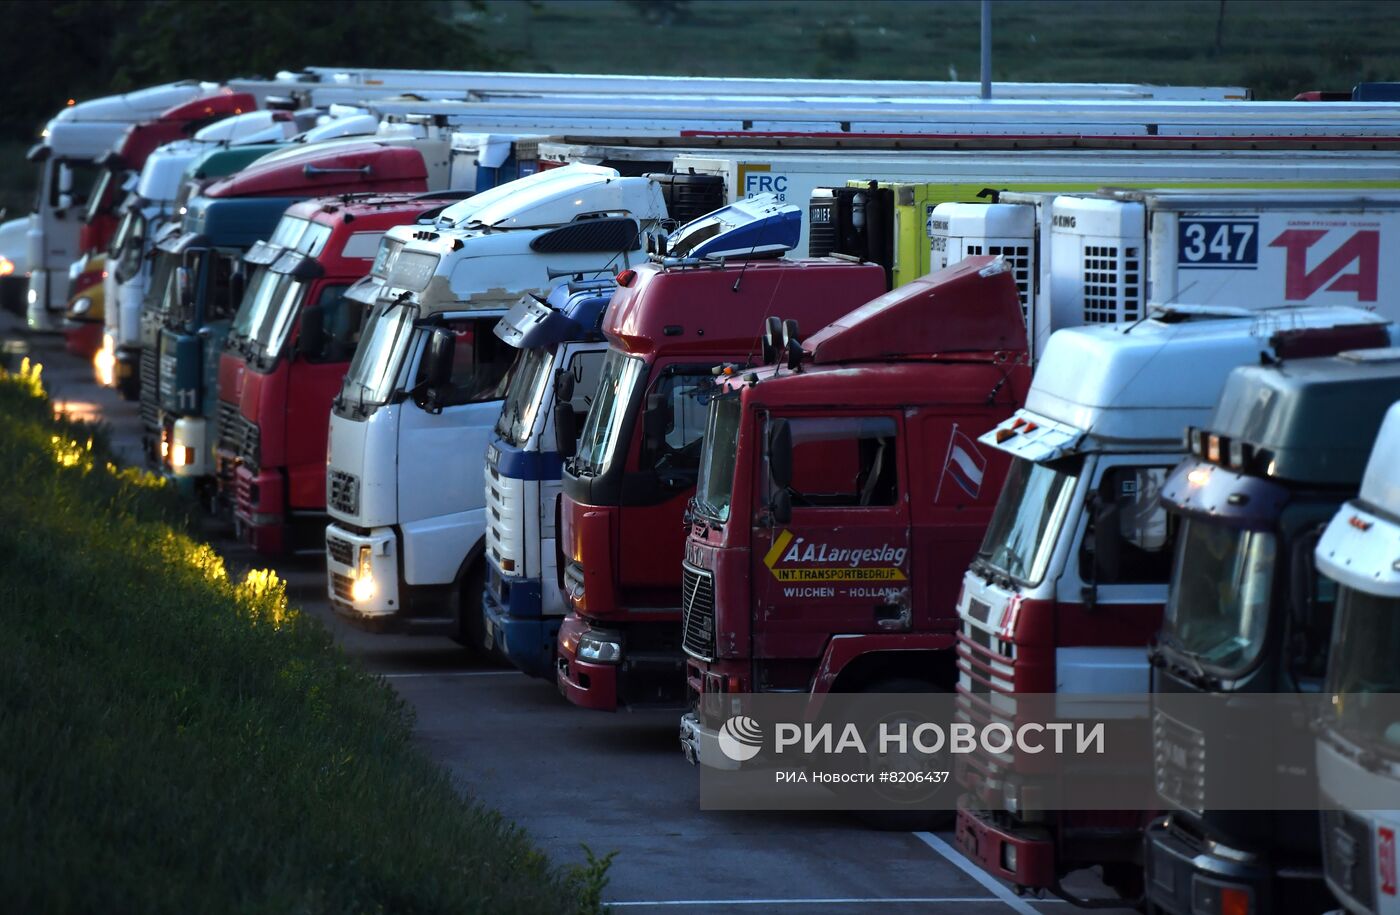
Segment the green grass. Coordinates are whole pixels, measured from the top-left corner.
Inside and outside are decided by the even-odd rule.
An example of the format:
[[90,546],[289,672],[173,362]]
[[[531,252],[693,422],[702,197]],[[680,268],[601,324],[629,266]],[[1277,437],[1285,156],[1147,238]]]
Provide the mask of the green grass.
[[0,506],[0,834],[0,895],[14,912],[566,912],[595,907],[605,879],[606,860],[584,873],[561,873],[515,828],[487,809],[459,797],[446,774],[411,745],[409,714],[390,688],[342,654],[319,623],[288,607],[282,584],[267,572],[232,581],[215,551],[183,534],[183,508],[155,478],[112,466],[94,430],[53,420],[36,378],[0,373],[0,475],[10,483]]

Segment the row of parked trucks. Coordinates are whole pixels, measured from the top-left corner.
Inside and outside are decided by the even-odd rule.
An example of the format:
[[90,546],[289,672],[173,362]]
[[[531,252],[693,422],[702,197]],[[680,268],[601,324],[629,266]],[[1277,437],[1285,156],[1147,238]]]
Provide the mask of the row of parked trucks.
[[[99,276],[107,326],[95,362],[101,379],[140,401],[151,463],[222,513],[259,552],[324,552],[332,606],[366,629],[448,634],[474,650],[493,651],[587,709],[681,706],[681,748],[693,762],[723,767],[716,736],[733,698],[757,693],[951,692],[973,720],[1014,717],[1016,693],[1388,692],[1395,660],[1384,610],[1400,596],[1395,471],[1400,393],[1393,256],[1400,219],[1400,109],[1385,103],[1248,103],[1244,90],[1024,85],[996,103],[963,101],[936,84],[695,80],[314,69],[269,80],[174,86],[71,106],[50,124],[29,261],[30,325],[50,327],[64,271],[78,300]],[[1395,895],[1393,821],[1365,810],[1355,783],[1390,778],[1392,724],[1338,712],[1317,745],[1327,815],[1220,813],[1165,787],[1157,810],[1112,814],[1045,809],[1046,773],[1027,758],[975,757],[958,767],[956,837],[970,858],[1019,887],[1061,894],[1066,873],[1096,864],[1119,893],[1171,912],[1313,911],[1333,895],[1355,912],[1387,910]],[[1142,719],[1142,740],[1161,743],[1165,786],[1210,779],[1191,730]],[[822,574],[822,554],[873,556],[861,576]],[[80,166],[101,170],[78,232]],[[92,150],[62,144],[94,122]],[[1311,779],[1312,757],[1287,762]]]

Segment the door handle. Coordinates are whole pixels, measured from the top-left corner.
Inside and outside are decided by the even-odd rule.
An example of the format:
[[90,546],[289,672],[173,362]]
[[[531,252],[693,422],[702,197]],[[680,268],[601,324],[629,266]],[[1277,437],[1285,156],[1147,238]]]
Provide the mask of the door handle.
[[893,603],[884,603],[875,605],[874,616],[877,627],[887,631],[901,631],[910,629],[912,622],[912,614],[909,606]]

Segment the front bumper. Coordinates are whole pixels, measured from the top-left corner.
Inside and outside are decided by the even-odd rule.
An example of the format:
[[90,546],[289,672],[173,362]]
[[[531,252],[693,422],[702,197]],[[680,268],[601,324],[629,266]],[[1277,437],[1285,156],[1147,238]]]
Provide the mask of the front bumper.
[[541,617],[541,582],[537,579],[505,577],[501,575],[493,563],[488,562],[486,584],[482,599],[487,635],[492,647],[523,672],[531,676],[546,678],[555,670],[555,652],[562,617]]
[[[276,555],[284,552],[286,545],[285,485],[283,475],[275,470],[262,469],[254,471],[246,463],[238,463],[232,466],[233,486],[233,503],[235,524],[241,539],[259,553]],[[219,461],[219,474],[225,473],[229,466]],[[355,551],[352,555],[352,566],[357,555]],[[377,583],[381,576],[375,574]]]
[[1056,847],[1053,835],[1047,828],[1013,823],[1006,814],[973,809],[960,802],[957,814],[955,838],[962,852],[989,873],[1019,886],[1040,889],[1050,889],[1058,884],[1056,869]]
[[[351,622],[369,629],[380,630],[391,628],[398,622],[403,606],[399,592],[398,543],[392,529],[380,528],[363,535],[350,531],[333,523],[325,530],[328,595],[334,609]],[[360,573],[360,558],[367,547],[368,551],[368,569],[373,582],[372,593],[362,600],[355,600],[354,587]]]
[[679,735],[682,752],[690,764],[723,770],[737,770],[740,764],[732,759],[721,751],[718,744],[718,731],[702,723],[697,713],[689,712],[681,717]]
[[599,663],[579,659],[577,652],[580,636],[591,631],[590,623],[571,613],[561,623],[557,638],[556,683],[562,695],[573,705],[603,711],[616,711],[618,707],[619,685],[619,665]]
[[1203,844],[1172,829],[1160,820],[1148,827],[1145,842],[1145,879],[1147,900],[1159,910],[1170,915],[1210,915],[1220,912],[1221,891],[1230,890],[1246,893],[1249,897],[1248,914],[1273,913],[1273,870],[1263,863],[1250,863],[1214,854]]

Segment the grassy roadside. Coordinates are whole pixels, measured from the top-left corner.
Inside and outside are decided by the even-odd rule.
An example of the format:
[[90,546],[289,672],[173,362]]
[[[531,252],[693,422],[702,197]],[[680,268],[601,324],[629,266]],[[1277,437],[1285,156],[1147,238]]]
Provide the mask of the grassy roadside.
[[320,624],[291,610],[275,575],[252,573],[243,581],[231,581],[218,554],[184,534],[180,506],[152,477],[113,467],[91,429],[53,420],[36,376],[0,373],[0,475],[8,484],[0,505],[0,890],[8,911],[274,912],[565,912],[593,908],[601,888],[601,872],[563,874],[500,816],[458,797],[445,774],[410,745],[409,715],[393,691],[341,654]]

